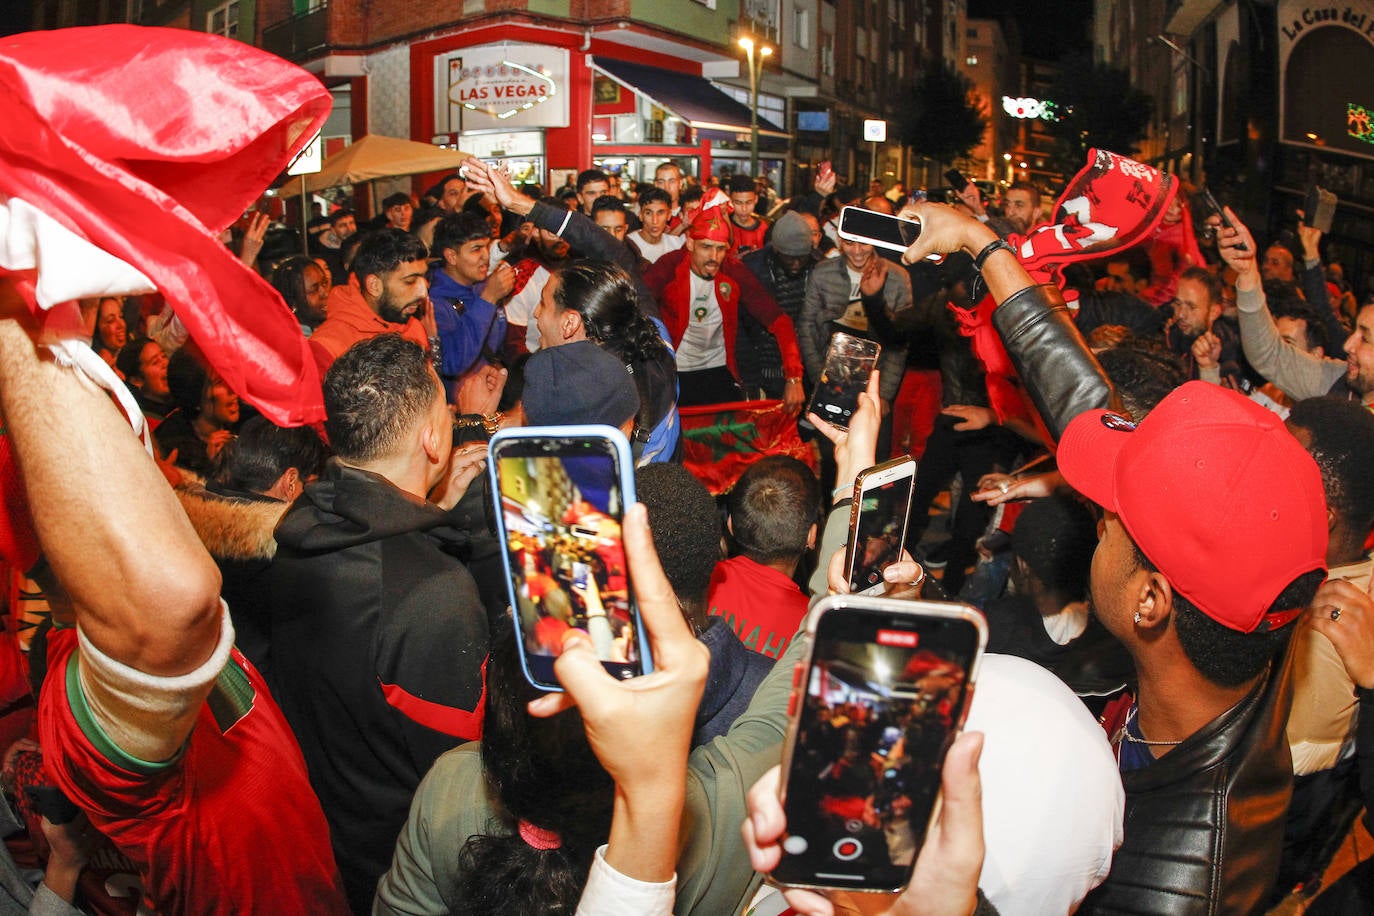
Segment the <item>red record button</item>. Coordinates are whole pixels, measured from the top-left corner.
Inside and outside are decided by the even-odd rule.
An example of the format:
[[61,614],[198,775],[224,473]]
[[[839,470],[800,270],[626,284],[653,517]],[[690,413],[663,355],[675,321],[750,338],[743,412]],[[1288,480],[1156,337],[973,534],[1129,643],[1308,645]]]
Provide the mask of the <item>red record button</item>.
[[851,838],[845,838],[836,842],[832,850],[834,857],[842,861],[851,861],[857,858],[862,854],[863,846],[859,841]]

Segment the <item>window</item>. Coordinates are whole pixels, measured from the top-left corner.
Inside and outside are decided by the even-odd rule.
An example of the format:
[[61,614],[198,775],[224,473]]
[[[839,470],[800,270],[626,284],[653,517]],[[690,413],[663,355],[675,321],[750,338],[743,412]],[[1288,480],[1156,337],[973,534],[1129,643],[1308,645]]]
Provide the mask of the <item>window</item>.
[[[766,119],[775,125],[783,125],[787,123],[786,114],[786,101],[784,97],[760,92],[758,96],[758,110],[761,117]],[[720,90],[746,107],[750,104],[750,94],[748,89],[727,84],[713,84]]]
[[809,21],[809,9],[794,9],[794,43],[798,48],[807,49],[811,48],[811,33]]
[[233,38],[238,37],[239,27],[239,0],[232,0],[213,8],[207,14],[207,32]]
[[835,67],[833,40],[833,36],[829,33],[822,30],[819,39],[820,43],[821,73],[826,76],[833,76]]
[[966,57],[965,63],[968,67],[977,66],[979,61],[979,60],[976,54],[971,54]]

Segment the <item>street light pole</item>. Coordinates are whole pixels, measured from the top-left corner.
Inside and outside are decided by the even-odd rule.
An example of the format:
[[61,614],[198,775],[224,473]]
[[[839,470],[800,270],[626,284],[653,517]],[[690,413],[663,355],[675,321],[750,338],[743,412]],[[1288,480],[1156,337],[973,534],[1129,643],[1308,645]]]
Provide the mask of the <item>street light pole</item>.
[[773,50],[768,44],[758,45],[758,56],[755,55],[756,45],[751,37],[742,37],[738,39],[739,46],[745,51],[750,83],[751,139],[751,148],[750,165],[752,178],[758,178],[758,145],[759,137],[758,114],[758,89],[764,58],[770,56]]

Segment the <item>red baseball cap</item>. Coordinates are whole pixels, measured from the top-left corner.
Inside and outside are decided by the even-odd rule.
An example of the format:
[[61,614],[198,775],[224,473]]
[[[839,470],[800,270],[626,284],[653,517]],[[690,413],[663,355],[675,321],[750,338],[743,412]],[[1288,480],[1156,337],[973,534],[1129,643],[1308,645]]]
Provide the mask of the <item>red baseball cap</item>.
[[1058,464],[1067,482],[1085,496],[1117,515],[1139,549],[1179,592],[1217,623],[1242,632],[1279,628],[1297,617],[1302,608],[1266,614],[1273,601],[1297,576],[1324,567],[1328,536],[1325,496],[1318,466],[1276,415],[1234,391],[1196,380],[1171,392],[1139,425],[1105,409],[1086,412],[1072,420],[1058,445]]

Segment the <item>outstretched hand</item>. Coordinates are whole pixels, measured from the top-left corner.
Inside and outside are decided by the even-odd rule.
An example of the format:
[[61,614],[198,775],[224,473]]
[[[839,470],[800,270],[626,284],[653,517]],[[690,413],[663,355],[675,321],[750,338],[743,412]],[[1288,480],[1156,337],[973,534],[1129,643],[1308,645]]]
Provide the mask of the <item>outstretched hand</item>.
[[516,189],[507,173],[503,170],[489,165],[475,157],[471,157],[463,164],[463,172],[469,187],[491,198],[504,209],[522,215],[528,214],[532,210],[534,201]]

